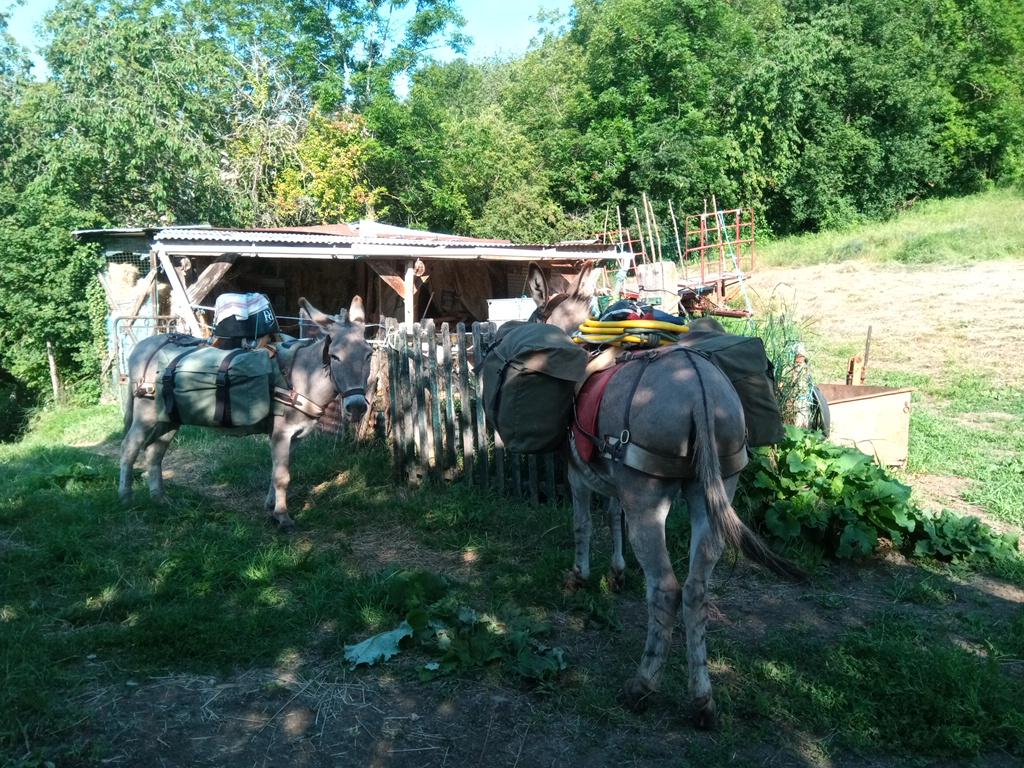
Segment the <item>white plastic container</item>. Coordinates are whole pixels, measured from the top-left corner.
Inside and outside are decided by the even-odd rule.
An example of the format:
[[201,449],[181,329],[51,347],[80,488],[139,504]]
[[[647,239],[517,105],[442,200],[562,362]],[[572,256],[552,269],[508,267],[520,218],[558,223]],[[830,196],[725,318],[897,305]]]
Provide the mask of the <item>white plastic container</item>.
[[533,299],[526,297],[507,299],[487,299],[488,315],[488,320],[499,326],[505,322],[513,320],[527,321],[537,308]]

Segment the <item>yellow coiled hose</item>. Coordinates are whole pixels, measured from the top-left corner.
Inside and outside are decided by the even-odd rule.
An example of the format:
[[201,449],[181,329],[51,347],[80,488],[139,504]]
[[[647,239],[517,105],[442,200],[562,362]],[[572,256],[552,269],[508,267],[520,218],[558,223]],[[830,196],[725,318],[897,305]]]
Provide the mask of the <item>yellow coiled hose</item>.
[[601,321],[594,318],[587,318],[573,335],[573,342],[580,344],[590,344],[602,346],[652,347],[669,345],[678,341],[679,334],[688,332],[690,327],[668,322],[652,320],[627,320]]

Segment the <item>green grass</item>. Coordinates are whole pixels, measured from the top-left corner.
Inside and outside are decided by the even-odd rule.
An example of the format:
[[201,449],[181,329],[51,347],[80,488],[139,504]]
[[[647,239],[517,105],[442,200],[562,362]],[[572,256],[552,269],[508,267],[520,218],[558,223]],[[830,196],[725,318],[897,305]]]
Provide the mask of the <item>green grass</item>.
[[1010,190],[996,190],[968,197],[926,201],[919,203],[890,221],[856,227],[847,231],[834,231],[783,238],[758,246],[758,262],[766,266],[795,266],[856,260],[865,260],[913,265],[936,264],[958,264],[997,259],[1024,258],[1024,197]]
[[[1024,528],[1024,431],[1024,389],[1003,384],[976,371],[948,368],[941,375],[914,374],[873,367],[870,384],[895,388],[913,387],[907,471],[911,477],[917,473],[962,477],[971,481],[964,493],[965,500],[975,504],[999,520]],[[819,338],[815,340],[815,376],[821,380],[842,380],[843,376],[828,362],[846,359],[857,351]]]
[[[283,539],[264,525],[260,508],[269,462],[265,439],[229,438],[187,428],[171,450],[188,459],[192,477],[168,479],[169,506],[153,507],[140,487],[136,506],[124,510],[116,498],[116,460],[109,455],[120,424],[112,407],[42,413],[24,442],[0,448],[5,471],[0,479],[0,657],[6,680],[0,691],[0,754],[21,755],[30,742],[32,760],[94,765],[105,759],[104,745],[87,741],[94,715],[75,703],[91,688],[174,673],[228,675],[236,671],[297,661],[300,667],[334,659],[340,673],[343,645],[397,625],[410,605],[395,588],[393,570],[369,565],[352,550],[352,535],[407,536],[413,560],[471,564],[447,590],[454,603],[543,622],[559,615],[571,618],[554,641],[566,646],[572,666],[554,682],[541,683],[531,694],[538,718],[578,717],[588,730],[616,728],[656,759],[664,751],[637,731],[664,733],[666,719],[678,721],[686,705],[685,660],[677,646],[662,692],[649,713],[638,717],[622,710],[615,697],[640,651],[644,629],[630,618],[643,600],[642,577],[631,562],[625,595],[613,596],[600,584],[566,597],[557,586],[572,557],[570,517],[565,508],[535,507],[457,485],[413,491],[393,487],[386,452],[315,437],[296,450],[292,507],[302,533]],[[949,611],[970,603],[943,566],[924,572],[912,568],[882,592],[883,606],[865,613],[863,626],[821,636],[815,629],[782,618],[781,627],[760,638],[745,638],[742,620],[711,635],[712,669],[725,722],[714,740],[688,740],[684,756],[711,766],[730,764],[755,746],[803,758],[809,743],[826,743],[825,752],[913,760],[923,755],[972,756],[997,750],[1024,751],[1021,678],[1004,675],[1000,660],[1020,658],[1023,624],[982,615],[950,618]],[[688,532],[685,515],[670,516],[668,536],[678,572],[685,573]],[[474,666],[461,674],[519,686],[507,666]],[[594,573],[607,568],[607,535],[595,514]],[[815,589],[841,595],[828,566],[819,567]],[[411,665],[382,668],[409,686],[420,686]],[[818,600],[817,609],[850,611],[853,603]],[[988,659],[964,649],[960,637],[990,650]],[[722,581],[734,579],[729,558],[719,566]],[[929,608],[938,612],[923,618],[907,613]]]
[[725,647],[717,662],[737,672],[737,683],[729,688],[737,717],[761,718],[800,731],[835,734],[839,746],[855,751],[909,752],[916,755],[937,757],[970,756],[984,749],[1018,749],[1024,726],[1024,713],[1019,704],[1024,688],[1020,680],[1003,674],[996,659],[986,660],[950,642],[949,636],[908,618],[879,613],[865,628],[848,631],[826,644],[795,640],[790,634],[774,633],[751,654],[733,643]]

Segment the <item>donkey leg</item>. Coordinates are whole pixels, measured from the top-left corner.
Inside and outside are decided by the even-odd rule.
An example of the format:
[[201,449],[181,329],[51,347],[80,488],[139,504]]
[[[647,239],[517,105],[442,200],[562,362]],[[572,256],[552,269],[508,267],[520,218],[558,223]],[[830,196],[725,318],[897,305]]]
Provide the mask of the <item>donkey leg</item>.
[[612,497],[608,502],[607,515],[612,545],[611,563],[608,578],[609,585],[612,590],[617,592],[621,590],[624,585],[624,579],[625,563],[623,551],[623,538],[624,518],[620,502]]
[[[703,489],[698,482],[691,482],[684,490],[691,520],[691,535],[689,572],[683,591],[683,613],[687,644],[689,689],[694,724],[699,728],[710,729],[716,725],[716,709],[707,667],[706,628],[708,611],[707,604],[707,589],[712,571],[721,555],[724,544],[711,533]],[[737,485],[738,475],[724,480],[726,494],[731,500]]]
[[585,483],[582,477],[570,469],[569,478],[573,503],[573,524],[575,548],[574,563],[572,570],[565,576],[563,587],[568,592],[574,592],[584,587],[590,576],[590,548],[592,529],[590,508],[592,495],[592,491]]
[[288,533],[295,531],[295,524],[288,514],[287,503],[287,491],[290,481],[290,464],[293,433],[287,430],[282,430],[279,434],[276,430],[271,436],[272,471],[271,484],[267,500],[267,506],[273,520],[281,531]]
[[131,504],[133,499],[133,469],[139,454],[147,443],[148,429],[136,420],[131,426],[126,433],[121,445],[120,473],[119,478],[119,498],[125,504]]
[[639,711],[646,707],[646,697],[657,688],[662,676],[681,599],[681,589],[672,567],[665,540],[665,522],[678,484],[646,478],[642,482],[641,490],[620,495],[628,526],[628,536],[634,552],[645,574],[648,612],[648,631],[643,655],[635,676],[626,684],[622,692],[623,703],[631,709]]
[[177,427],[170,424],[162,424],[155,427],[152,434],[146,451],[147,481],[150,492],[151,499],[156,502],[161,503],[165,501],[162,470],[162,462],[167,449],[177,432]]

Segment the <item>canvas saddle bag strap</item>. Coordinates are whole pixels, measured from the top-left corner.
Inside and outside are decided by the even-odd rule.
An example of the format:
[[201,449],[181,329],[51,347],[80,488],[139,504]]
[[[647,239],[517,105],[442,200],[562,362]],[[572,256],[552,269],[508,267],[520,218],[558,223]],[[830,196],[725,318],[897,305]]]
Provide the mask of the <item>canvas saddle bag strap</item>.
[[232,426],[231,406],[229,392],[231,384],[229,368],[234,358],[246,350],[239,348],[228,353],[221,362],[218,368],[216,384],[216,403],[214,420],[217,425],[225,427]]
[[312,344],[316,340],[303,339],[286,341],[277,346],[275,357],[278,365],[280,384],[273,387],[273,401],[298,411],[311,418],[318,420],[324,413],[327,407],[315,402],[304,395],[294,390],[291,383],[291,371],[295,352],[298,348]]
[[[694,475],[689,446],[684,447],[681,455],[669,456],[651,451],[634,442],[629,430],[631,406],[640,382],[650,363],[662,355],[678,351],[707,358],[702,353],[682,347],[671,347],[666,350],[658,349],[636,354],[629,354],[621,358],[627,361],[639,360],[641,364],[640,370],[634,379],[626,407],[623,430],[618,437],[605,435],[600,456],[609,460],[620,462],[634,469],[656,477],[687,479]],[[739,450],[719,458],[723,476],[729,476],[741,470],[747,464],[746,449],[743,445]],[[702,396],[702,405],[706,405],[706,393],[700,371],[694,366]]]
[[177,368],[183,359],[201,349],[205,345],[197,344],[176,356],[166,368],[162,377],[162,386],[165,408],[169,418],[175,423],[180,423],[180,415],[177,402],[174,393],[174,385]]
[[134,397],[154,398],[155,394],[155,382],[147,380],[150,365],[159,351],[169,344],[183,345],[194,344],[201,344],[206,343],[187,334],[171,333],[164,336],[160,343],[151,350],[142,369],[142,377],[136,384]]

